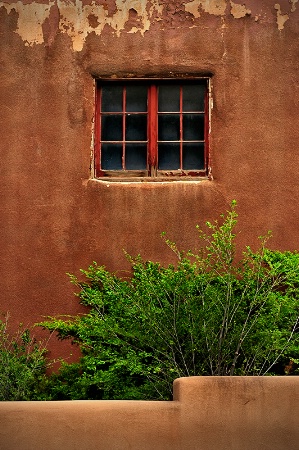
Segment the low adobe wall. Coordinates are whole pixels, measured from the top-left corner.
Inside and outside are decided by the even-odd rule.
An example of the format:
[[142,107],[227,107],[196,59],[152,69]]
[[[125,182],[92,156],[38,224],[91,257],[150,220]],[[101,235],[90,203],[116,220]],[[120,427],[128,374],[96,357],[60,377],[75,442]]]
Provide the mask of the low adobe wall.
[[195,450],[281,450],[285,448],[289,450],[299,450],[299,377],[192,377],[177,379],[174,384],[174,401],[167,402],[147,401],[69,401],[47,402],[0,402],[0,449],[5,450],[33,450],[37,449],[50,450],[87,450],[91,449],[104,450],[144,450],[148,449]]

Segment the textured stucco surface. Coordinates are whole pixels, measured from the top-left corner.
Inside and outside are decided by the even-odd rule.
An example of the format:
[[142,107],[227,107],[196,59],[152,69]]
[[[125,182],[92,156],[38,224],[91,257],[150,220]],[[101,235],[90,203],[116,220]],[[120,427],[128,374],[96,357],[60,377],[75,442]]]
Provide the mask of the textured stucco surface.
[[298,395],[299,377],[193,377],[177,379],[174,384],[174,402],[140,401],[80,401],[36,402],[0,402],[0,441],[2,450],[14,450],[20,448],[24,450],[39,449],[56,450],[62,448],[66,450],[92,449],[107,450],[216,450],[281,450],[286,447],[290,450],[298,450],[299,428]]
[[[295,0],[223,0],[163,1],[107,0],[16,2],[10,1],[0,3],[0,79],[1,137],[0,194],[1,228],[0,234],[1,270],[0,312],[11,311],[12,319],[26,323],[59,313],[71,314],[80,311],[65,272],[77,273],[95,260],[113,270],[128,269],[122,250],[156,260],[172,261],[173,255],[163,245],[159,236],[163,230],[182,247],[189,248],[196,238],[195,224],[211,220],[227,209],[232,199],[238,200],[240,218],[238,239],[239,245],[256,244],[256,236],[273,230],[272,248],[298,249],[299,195],[298,187],[299,97],[298,68],[299,3]],[[94,77],[168,77],[185,75],[211,75],[213,108],[211,112],[211,162],[213,181],[154,183],[119,183],[99,182],[91,179],[92,134],[94,114]]]

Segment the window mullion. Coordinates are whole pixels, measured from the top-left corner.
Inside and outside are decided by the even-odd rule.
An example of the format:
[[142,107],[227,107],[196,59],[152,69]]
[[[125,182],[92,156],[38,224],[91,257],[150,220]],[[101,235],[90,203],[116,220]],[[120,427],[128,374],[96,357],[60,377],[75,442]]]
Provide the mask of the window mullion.
[[148,167],[150,176],[156,176],[157,172],[157,162],[158,158],[157,151],[157,125],[158,121],[157,114],[157,85],[150,85],[148,92]]
[[126,157],[125,145],[126,135],[126,86],[124,86],[123,89],[123,101],[122,120],[122,129],[123,127],[122,134],[122,141],[123,139],[122,146],[122,167],[125,171],[126,167],[125,159]]
[[179,98],[180,106],[180,168],[182,171],[183,167],[183,115],[182,110],[183,112],[183,86],[180,86],[180,100]]

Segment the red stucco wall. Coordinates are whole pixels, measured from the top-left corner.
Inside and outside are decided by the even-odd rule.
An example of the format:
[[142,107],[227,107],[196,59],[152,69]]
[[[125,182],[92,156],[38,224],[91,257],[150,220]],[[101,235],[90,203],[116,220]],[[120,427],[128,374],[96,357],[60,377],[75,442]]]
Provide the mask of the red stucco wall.
[[[227,209],[232,199],[238,200],[240,221],[238,240],[240,245],[256,243],[256,237],[269,229],[273,231],[272,248],[298,249],[298,182],[299,102],[298,65],[299,3],[295,0],[256,0],[132,1],[97,0],[94,4],[86,0],[73,3],[60,1],[42,2],[15,2],[10,0],[1,4],[0,13],[1,90],[0,95],[1,121],[0,208],[1,214],[0,247],[1,275],[0,312],[10,311],[13,321],[27,323],[40,320],[41,316],[75,312],[79,309],[65,272],[77,273],[95,260],[113,270],[127,269],[122,248],[133,254],[140,253],[146,258],[170,261],[172,254],[161,242],[160,233],[166,230],[172,240],[185,247],[190,247],[196,238],[195,224],[211,220]],[[212,182],[112,183],[92,180],[90,172],[94,107],[94,78],[100,76],[129,77],[212,74],[211,150]]]

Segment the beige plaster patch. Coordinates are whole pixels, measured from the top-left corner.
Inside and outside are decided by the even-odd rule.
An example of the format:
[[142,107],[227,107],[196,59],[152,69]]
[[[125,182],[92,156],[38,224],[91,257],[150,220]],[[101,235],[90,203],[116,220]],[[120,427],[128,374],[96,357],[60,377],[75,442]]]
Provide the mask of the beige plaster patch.
[[[106,23],[119,37],[129,18],[129,10],[135,10],[138,18],[138,26],[134,26],[127,32],[143,34],[148,31],[153,20],[162,20],[163,4],[162,0],[116,0],[116,11],[113,15],[109,15],[107,9],[102,5],[97,4],[95,0],[88,5],[84,5],[81,0],[66,1],[62,0],[49,0],[48,4],[32,2],[24,4],[19,0],[14,3],[2,3],[8,13],[13,9],[18,13],[18,19],[16,32],[20,35],[26,46],[44,43],[43,24],[49,19],[51,7],[57,5],[59,12],[59,31],[70,36],[74,51],[81,51],[88,35],[93,32],[100,36]],[[202,11],[214,15],[223,17],[230,5],[230,11],[234,18],[241,18],[251,13],[244,3],[238,4],[231,0],[193,0],[185,3],[185,10],[190,13],[196,18],[200,17]],[[277,11],[277,23],[279,31],[283,29],[285,23],[289,18],[289,14],[282,14],[280,4],[276,3],[274,7]],[[290,0],[291,12],[295,11],[299,0]]]
[[[73,2],[67,2],[59,0],[51,1],[47,4],[36,3],[24,4],[20,1],[10,4],[3,3],[8,13],[14,8],[18,14],[18,23],[16,32],[19,34],[26,45],[42,44],[44,41],[42,27],[45,20],[49,18],[50,8],[56,3],[60,13],[59,30],[71,37],[74,51],[81,51],[83,47],[85,40],[89,33],[94,32],[99,36],[102,32],[103,28],[108,23],[118,36],[124,28],[129,16],[129,10],[134,9],[139,17],[141,17],[141,28],[133,27],[130,31],[131,33],[138,32],[143,33],[150,29],[151,19],[153,15],[161,17],[163,5],[160,5],[159,0],[153,0],[148,8],[147,1],[131,0],[116,0],[117,11],[113,16],[109,16],[104,7],[93,2],[89,5],[83,5],[81,0],[76,0]],[[94,17],[93,23],[91,25],[89,18]]]
[[226,0],[200,0],[198,4],[202,6],[203,11],[213,15],[224,15],[227,5]]
[[[61,17],[60,24],[60,30],[67,33],[72,39],[74,50],[78,51],[82,50],[87,35],[92,31],[99,35],[101,34],[103,29],[106,24],[110,25],[115,31],[118,36],[123,29],[129,17],[129,10],[133,8],[141,19],[142,28],[133,27],[129,33],[141,32],[142,34],[150,28],[151,18],[154,10],[161,14],[163,8],[157,4],[152,4],[149,9],[146,8],[147,4],[138,0],[116,0],[117,11],[112,17],[108,17],[108,14],[103,6],[93,3],[83,6],[81,0],[76,0],[75,8],[71,3],[67,4],[63,2],[58,3]],[[92,14],[97,19],[98,25],[95,27],[91,27],[87,18]]]
[[190,2],[185,4],[185,11],[190,13],[195,17],[193,18],[198,18],[200,17],[199,8],[199,4],[198,0],[194,0]]
[[299,1],[297,0],[290,0],[292,6],[291,8],[291,12],[295,12],[296,10],[296,3]]
[[47,18],[49,17],[50,9],[54,2],[49,2],[49,4],[32,3],[24,5],[21,1],[10,4],[3,4],[9,14],[13,8],[18,14],[18,19],[16,32],[21,36],[24,43],[28,46],[35,44],[42,44],[44,41],[42,29],[42,25]]
[[231,13],[233,16],[236,19],[244,17],[251,14],[251,10],[246,8],[245,4],[237,4],[232,1],[230,1],[231,9]]
[[[82,50],[87,35],[93,30],[98,34],[102,31],[103,27],[106,22],[106,17],[107,13],[102,5],[96,5],[92,4],[83,6],[80,0],[76,0],[75,4],[58,1],[58,4],[60,15],[59,29],[70,36],[72,40],[74,50],[78,51]],[[98,24],[96,28],[91,27],[88,18],[91,14],[94,16]]]
[[277,22],[278,28],[280,31],[284,29],[284,25],[285,23],[289,18],[288,14],[282,14],[280,5],[277,2],[274,6],[274,7],[277,11]]

